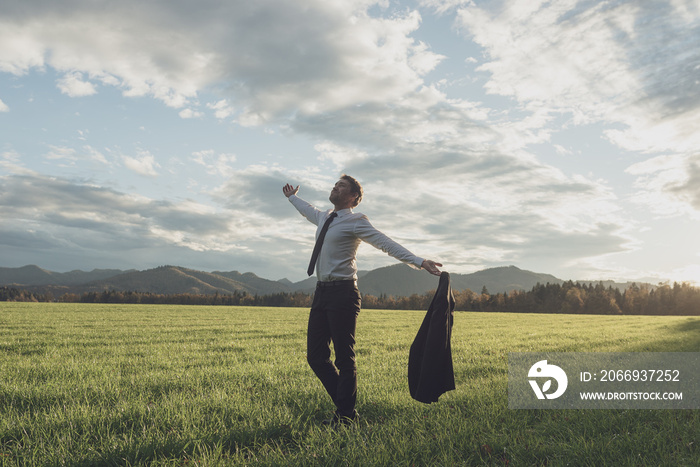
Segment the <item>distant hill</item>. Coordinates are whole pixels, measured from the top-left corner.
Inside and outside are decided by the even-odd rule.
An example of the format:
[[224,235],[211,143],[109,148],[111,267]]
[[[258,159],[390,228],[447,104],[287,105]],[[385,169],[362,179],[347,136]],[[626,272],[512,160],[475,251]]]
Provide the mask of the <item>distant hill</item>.
[[292,290],[305,293],[312,293],[315,289],[317,280],[315,276],[313,276],[296,283],[292,283],[290,286]]
[[[17,268],[0,268],[0,286],[10,286],[29,289],[35,292],[51,292],[55,297],[67,293],[99,292],[106,290],[147,292],[162,294],[190,293],[195,294],[228,294],[244,292],[253,295],[264,295],[296,292],[313,293],[317,279],[313,277],[294,283],[286,279],[275,281],[262,278],[253,273],[227,272],[215,271],[210,273],[177,266],[164,266],[143,271],[130,270],[96,269],[90,272],[78,271],[59,273],[46,270],[34,265]],[[418,271],[401,264],[371,270],[358,272],[361,293],[379,296],[383,294],[398,297],[425,293],[437,288],[438,278],[423,271]],[[486,269],[470,274],[451,274],[451,285],[454,290],[471,290],[479,294],[484,287],[492,294],[514,290],[530,290],[538,283],[560,284],[565,282],[551,275],[523,270],[513,266]],[[627,288],[629,283],[623,284],[605,281],[605,287]]]
[[30,286],[49,285],[66,286],[83,284],[87,282],[106,279],[127,272],[133,272],[134,270],[126,271],[114,269],[95,269],[89,272],[77,270],[61,273],[45,270],[35,265],[28,265],[20,268],[0,268],[0,284],[5,285],[10,285],[12,284]]
[[[451,285],[454,290],[462,290],[469,289],[477,293],[481,292],[484,286],[490,293],[507,292],[514,290],[529,290],[537,284],[555,283],[560,284],[565,281],[548,274],[543,274],[522,270],[513,266],[486,269],[472,274],[462,274],[450,273]],[[390,266],[373,270],[359,280],[358,285],[362,292],[376,296],[382,294],[397,296],[407,296],[415,293],[420,294],[437,288],[439,278],[428,274],[424,271],[415,270],[401,264]]]
[[212,274],[217,275],[231,279],[239,283],[244,284],[259,295],[265,295],[292,291],[294,289],[292,281],[281,282],[283,281],[273,281],[262,278],[251,272],[244,273],[242,274],[237,271],[225,272],[214,271]]
[[469,289],[479,294],[484,286],[490,293],[507,292],[514,290],[531,290],[536,284],[562,284],[564,281],[552,275],[523,270],[511,265],[512,266],[491,268],[466,275],[456,275],[452,281],[452,287],[458,290]]
[[237,292],[256,293],[254,288],[230,278],[215,274],[173,266],[164,266],[144,271],[130,272],[111,277],[105,280],[93,281],[83,285],[89,291],[97,291],[106,290],[147,292],[161,294],[176,294],[180,293],[201,294],[229,294]]

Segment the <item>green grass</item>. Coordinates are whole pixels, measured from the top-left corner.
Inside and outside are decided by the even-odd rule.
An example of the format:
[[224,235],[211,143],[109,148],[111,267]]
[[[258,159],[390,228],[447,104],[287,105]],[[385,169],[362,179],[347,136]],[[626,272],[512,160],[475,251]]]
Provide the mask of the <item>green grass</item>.
[[627,317],[456,313],[452,340],[457,389],[441,397],[439,403],[426,405],[413,401],[408,394],[406,369],[409,347],[422,320],[424,312],[362,310],[357,331],[360,424],[337,432],[320,426],[320,420],[329,416],[334,408],[305,361],[306,309],[163,306],[0,303],[0,466],[11,465],[451,465],[658,465],[679,466],[700,464],[700,416],[697,410],[514,410],[507,409],[507,353],[521,351],[700,351],[700,319],[683,317]]

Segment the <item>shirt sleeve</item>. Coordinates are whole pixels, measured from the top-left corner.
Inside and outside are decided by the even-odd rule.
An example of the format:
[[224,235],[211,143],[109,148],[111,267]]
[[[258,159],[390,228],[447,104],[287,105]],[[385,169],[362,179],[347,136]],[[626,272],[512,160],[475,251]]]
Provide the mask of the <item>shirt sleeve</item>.
[[310,222],[316,225],[318,225],[324,214],[324,211],[322,211],[300,198],[295,195],[292,195],[288,197],[289,202]]
[[375,228],[370,222],[368,218],[363,216],[356,225],[355,230],[357,237],[393,257],[416,269],[421,269],[424,259],[417,256]]

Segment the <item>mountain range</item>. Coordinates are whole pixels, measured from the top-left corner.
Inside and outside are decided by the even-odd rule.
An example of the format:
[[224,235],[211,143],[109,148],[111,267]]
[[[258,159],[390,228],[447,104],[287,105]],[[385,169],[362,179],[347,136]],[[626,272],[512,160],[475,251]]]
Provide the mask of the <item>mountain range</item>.
[[[100,292],[106,290],[146,292],[161,294],[216,294],[244,293],[255,295],[298,292],[311,293],[315,288],[316,278],[312,277],[295,283],[285,279],[275,281],[262,278],[250,272],[242,273],[237,271],[223,272],[219,271],[205,272],[177,266],[163,266],[141,271],[135,270],[97,269],[88,272],[78,270],[62,273],[49,271],[33,265],[16,268],[0,268],[0,285],[27,289],[43,293],[50,292],[56,296],[68,293]],[[523,270],[513,266],[486,269],[470,274],[450,273],[452,290],[470,290],[479,293],[485,288],[489,293],[508,292],[512,290],[530,290],[537,284],[560,284],[564,281],[552,275]],[[358,285],[362,293],[378,296],[383,294],[398,297],[425,293],[437,288],[438,278],[423,271],[415,270],[401,264],[371,270],[358,272]],[[630,284],[603,281],[603,285],[624,289]]]

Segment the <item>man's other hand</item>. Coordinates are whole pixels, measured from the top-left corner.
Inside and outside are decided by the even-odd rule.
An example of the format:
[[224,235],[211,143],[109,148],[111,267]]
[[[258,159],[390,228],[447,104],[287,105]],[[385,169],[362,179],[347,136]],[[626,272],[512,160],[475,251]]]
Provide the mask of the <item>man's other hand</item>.
[[431,273],[431,274],[439,276],[442,272],[437,268],[443,266],[442,264],[434,262],[434,261],[425,259],[422,264],[421,267]]
[[295,187],[289,184],[286,184],[282,189],[285,196],[288,198],[292,195],[296,195],[299,190],[299,184]]

